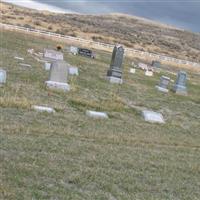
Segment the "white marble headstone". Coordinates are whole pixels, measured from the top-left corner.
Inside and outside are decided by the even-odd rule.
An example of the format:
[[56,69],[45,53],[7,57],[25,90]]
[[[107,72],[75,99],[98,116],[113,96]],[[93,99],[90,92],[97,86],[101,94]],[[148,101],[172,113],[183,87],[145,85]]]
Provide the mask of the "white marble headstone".
[[144,110],[143,112],[142,110],[142,114],[145,120],[146,121],[154,123],[165,123],[164,119],[161,113],[159,113],[152,111],[148,110]]
[[63,60],[64,58],[63,53],[61,52],[50,49],[45,49],[44,52],[44,58],[52,60]]
[[55,113],[55,110],[54,109],[50,107],[42,106],[33,105],[32,108],[33,109],[39,112],[46,112],[51,113]]
[[78,53],[78,48],[74,46],[71,46],[70,49],[70,53],[74,54],[72,55],[77,55]]
[[99,119],[107,119],[108,117],[107,113],[103,112],[99,112],[88,110],[87,109],[86,114],[87,116],[92,118]]
[[145,76],[149,76],[149,77],[153,76],[153,72],[151,71],[147,71],[149,70],[145,71]]
[[45,70],[48,71],[49,71],[51,67],[51,63],[47,62],[45,62],[44,65]]
[[69,76],[70,75],[77,75],[78,77],[79,74],[78,69],[79,68],[70,66],[68,69]]
[[136,74],[136,69],[134,68],[130,68],[130,73],[134,74],[135,72]]
[[0,69],[0,85],[6,83],[6,77],[7,79],[6,71],[2,69]]

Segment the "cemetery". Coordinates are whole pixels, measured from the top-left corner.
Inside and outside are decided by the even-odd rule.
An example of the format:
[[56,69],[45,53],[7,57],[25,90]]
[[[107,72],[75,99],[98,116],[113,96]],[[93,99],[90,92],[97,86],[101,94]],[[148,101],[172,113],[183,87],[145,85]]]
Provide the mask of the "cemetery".
[[[2,191],[5,199],[67,199],[111,199],[166,199],[170,193],[171,199],[197,199],[200,195],[199,187],[200,173],[199,169],[200,161],[200,141],[199,132],[200,110],[200,71],[184,70],[171,65],[166,69],[155,63],[160,73],[150,71],[146,61],[141,62],[125,55],[123,46],[117,44],[112,52],[96,51],[96,59],[89,59],[83,56],[74,56],[71,52],[55,51],[56,41],[41,38],[10,31],[1,31],[3,39],[0,46],[4,51],[1,56],[0,69],[0,121],[1,125],[0,134],[1,154],[0,163]],[[136,63],[142,70],[132,68],[132,62]],[[61,42],[63,46],[73,46]],[[70,50],[76,52],[75,48]],[[175,80],[173,84],[170,80]]]

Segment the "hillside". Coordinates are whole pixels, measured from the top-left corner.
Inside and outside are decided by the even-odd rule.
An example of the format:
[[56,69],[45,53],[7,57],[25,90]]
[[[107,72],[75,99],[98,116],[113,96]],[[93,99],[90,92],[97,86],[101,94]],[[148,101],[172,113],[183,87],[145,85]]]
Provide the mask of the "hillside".
[[121,14],[99,15],[88,15],[66,14],[58,14],[47,12],[41,12],[4,3],[1,3],[1,15],[0,22],[12,24],[39,29],[49,30],[50,31],[67,35],[75,36],[113,44],[118,43],[124,44],[125,46],[137,49],[170,56],[191,61],[200,62],[200,34],[197,34],[186,31],[140,18]]
[[[200,78],[198,74],[188,71],[189,78],[188,83],[189,96],[177,96],[171,91],[167,94],[163,94],[154,89],[161,75],[166,75],[175,80],[175,76],[165,69],[151,77],[144,76],[144,72],[138,70],[135,75],[129,73],[130,63],[137,60],[124,59],[124,83],[120,85],[110,85],[105,78],[106,72],[109,67],[111,56],[110,52],[96,51],[97,59],[91,59],[64,53],[65,60],[79,68],[80,75],[76,77],[69,77],[69,83],[72,89],[69,93],[47,90],[44,83],[48,78],[48,73],[43,68],[43,64],[38,62],[27,53],[27,49],[32,48],[37,52],[43,52],[44,48],[56,48],[57,42],[15,32],[1,31],[0,38],[0,68],[6,69],[8,77],[7,82],[0,90],[0,148],[1,152],[0,161],[0,199],[8,200],[37,199],[53,199],[98,200],[103,199],[114,200],[118,199],[125,200],[173,199],[190,200],[199,199],[200,195],[199,187],[200,173],[200,146],[199,127],[200,105]],[[145,122],[137,108],[146,108],[161,112],[166,120],[166,124],[153,124]],[[85,116],[86,109],[105,111],[109,114],[109,120],[94,120]],[[44,105],[52,107],[57,111],[53,114],[39,113],[31,109],[31,105]],[[16,56],[25,57],[24,63],[32,65],[31,67],[21,66],[19,61],[13,58]],[[169,69],[177,72],[176,68]]]

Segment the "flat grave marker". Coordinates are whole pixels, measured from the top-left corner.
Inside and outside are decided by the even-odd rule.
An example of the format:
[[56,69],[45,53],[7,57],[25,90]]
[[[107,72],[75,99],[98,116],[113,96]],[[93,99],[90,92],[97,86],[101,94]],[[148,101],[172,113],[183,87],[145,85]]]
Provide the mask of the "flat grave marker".
[[107,113],[103,112],[99,112],[88,110],[87,109],[86,114],[87,116],[92,118],[99,119],[108,119],[108,117]]
[[153,123],[165,123],[164,119],[161,113],[159,113],[152,111],[148,110],[144,110],[143,112],[142,110],[142,116],[144,117],[145,121]]

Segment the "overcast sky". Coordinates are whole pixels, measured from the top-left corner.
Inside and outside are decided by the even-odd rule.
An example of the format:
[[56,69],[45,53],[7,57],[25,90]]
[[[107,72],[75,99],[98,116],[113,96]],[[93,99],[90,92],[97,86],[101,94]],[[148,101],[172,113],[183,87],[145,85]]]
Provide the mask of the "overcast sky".
[[[108,13],[119,12],[139,16],[158,21],[172,25],[189,30],[195,31],[196,32],[200,32],[200,0],[141,0],[33,0],[33,1],[47,4],[53,6],[59,7],[60,10],[64,10],[81,13],[88,14],[95,14]],[[14,2],[20,1],[25,3],[32,0],[14,0]]]

